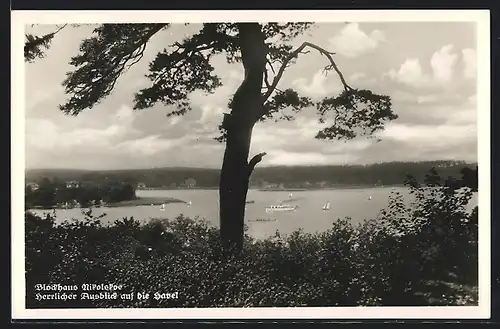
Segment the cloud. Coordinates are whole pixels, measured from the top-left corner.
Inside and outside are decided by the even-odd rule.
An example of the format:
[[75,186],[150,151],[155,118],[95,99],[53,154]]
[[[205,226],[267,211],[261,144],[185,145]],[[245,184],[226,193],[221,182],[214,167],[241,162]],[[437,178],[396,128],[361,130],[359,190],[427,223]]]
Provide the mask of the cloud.
[[397,82],[418,88],[427,87],[446,86],[453,81],[454,68],[458,57],[458,54],[452,53],[453,49],[453,45],[449,44],[442,47],[431,56],[430,61],[430,65],[432,70],[432,74],[424,72],[419,58],[407,58],[400,66],[398,70],[392,69],[383,75]]
[[128,126],[133,124],[135,118],[134,114],[135,114],[132,108],[128,106],[122,105],[115,114],[116,122],[120,123],[121,125]]
[[[393,69],[386,73],[383,82],[390,82],[385,86],[393,101],[393,106],[399,117],[396,123],[417,127],[408,129],[412,131],[426,127],[434,127],[423,133],[433,136],[440,133],[431,134],[432,129],[444,129],[441,125],[452,125],[452,127],[477,124],[477,112],[475,104],[470,99],[476,92],[473,85],[466,81],[458,69],[459,52],[455,51],[451,43],[441,47],[430,56],[429,63],[430,70],[426,72],[421,64],[420,59],[415,57],[406,59],[397,70]],[[450,143],[455,135],[449,132],[443,138]],[[432,147],[431,143],[426,146]]]
[[393,161],[419,161],[423,159],[430,160],[454,160],[477,161],[477,140],[473,139],[465,141],[459,141],[449,140],[446,145],[438,144],[430,144],[430,145],[419,143],[412,144],[410,150],[407,142],[391,139],[384,139],[379,143],[374,144],[359,154],[358,163],[369,163],[385,161],[379,156],[382,154]]
[[46,103],[49,101],[53,100],[54,97],[58,97],[60,93],[60,89],[58,85],[57,87],[48,88],[40,89],[35,89],[31,91],[29,95],[27,95],[26,100],[26,111],[28,112],[32,110],[36,110],[37,106],[41,104]]
[[66,130],[45,119],[28,119],[26,123],[27,134],[26,138],[28,146],[35,147],[39,149],[56,149],[62,151],[67,151],[77,147],[84,147],[96,149],[100,147],[107,147],[111,149],[113,140],[125,136],[128,131],[126,127],[116,124],[111,125],[104,129],[88,128],[83,128],[72,130]]
[[478,111],[475,105],[466,100],[460,104],[426,103],[402,105],[397,105],[397,111],[399,118],[392,123],[395,123],[412,126],[417,126],[421,125],[426,126],[434,126],[436,130],[442,125],[454,125],[458,124],[462,125],[477,124]]
[[457,125],[459,124],[451,125],[406,125],[397,123],[393,123],[387,125],[385,130],[378,134],[385,139],[390,139],[414,145],[430,147],[445,146],[452,140],[457,142],[477,139],[477,125],[473,124]]
[[443,93],[444,92],[419,94],[401,90],[396,90],[391,93],[392,100],[397,102],[400,104],[410,105],[414,106],[419,105],[427,106],[432,105],[462,105],[468,101],[468,98],[461,94],[453,92]]
[[300,117],[296,121],[279,123],[270,123],[260,124],[254,128],[251,150],[251,154],[255,154],[266,151],[270,157],[265,157],[264,165],[301,164],[307,165],[316,163],[327,164],[336,164],[355,159],[361,153],[372,145],[375,141],[366,139],[351,140],[346,142],[319,140],[314,138],[318,131],[326,125],[318,123],[317,119],[308,119]]
[[358,158],[352,154],[347,153],[343,154],[327,155],[321,153],[313,152],[289,152],[278,150],[268,154],[266,161],[267,165],[288,165],[292,164],[299,165],[322,165],[335,164],[346,163],[352,161],[354,161]]
[[[121,106],[116,112],[111,125],[104,126],[100,128],[84,126],[75,126],[59,124],[47,119],[39,118],[27,118],[26,123],[26,139],[27,147],[42,150],[69,151],[78,148],[86,148],[98,151],[113,151],[115,143],[126,138],[134,138],[138,131],[132,127],[134,121],[134,117],[131,108],[127,106]],[[65,117],[61,117],[61,122],[70,118]],[[80,124],[86,124],[81,120],[76,122]]]
[[316,118],[312,119],[303,117],[299,117],[293,121],[285,121],[277,123],[272,122],[260,123],[255,127],[253,132],[252,143],[256,145],[262,144],[262,146],[276,146],[283,147],[293,141],[308,140],[313,140],[318,131],[324,127],[324,124],[320,124]]
[[336,95],[343,89],[342,85],[338,77],[335,72],[330,72],[326,75],[322,70],[318,70],[313,76],[310,82],[305,78],[300,78],[293,81],[292,84],[294,86],[301,92],[306,96],[316,98],[320,98],[329,95],[331,96]]
[[222,121],[224,110],[223,108],[218,106],[214,106],[210,104],[208,104],[201,106],[202,115],[199,121],[198,119],[198,123],[203,124],[215,124],[216,122],[220,123]]
[[385,75],[393,80],[401,83],[416,87],[420,87],[424,85],[428,82],[428,78],[423,73],[422,67],[418,58],[408,58],[402,63],[398,71],[392,69]]
[[451,80],[453,76],[453,67],[456,62],[458,55],[452,53],[453,45],[445,45],[438,51],[432,55],[430,63],[433,70],[434,76],[435,79],[440,81],[447,82]]
[[366,74],[365,73],[361,73],[357,72],[357,73],[352,74],[349,79],[351,81],[358,81],[364,78],[366,78]]
[[233,68],[223,71],[219,74],[222,82],[222,86],[218,88],[212,93],[207,93],[199,91],[195,91],[190,96],[191,106],[200,110],[201,114],[196,122],[208,126],[212,126],[208,129],[214,131],[222,121],[223,113],[229,111],[228,104],[230,100],[243,80],[243,76],[242,69]]
[[58,140],[58,127],[54,123],[47,119],[27,118],[26,121],[26,142],[28,150],[30,146],[41,149],[52,149],[56,144]]
[[378,30],[374,30],[369,34],[368,34],[361,30],[358,23],[349,23],[335,36],[329,40],[332,48],[332,51],[347,57],[356,57],[371,51],[378,47],[381,42],[385,41],[385,34]]
[[326,80],[326,76],[321,71],[317,71],[314,75],[310,83],[307,83],[307,79],[303,78],[298,79],[293,81],[293,84],[308,95],[317,95],[321,96],[326,94],[325,84]]
[[[335,59],[351,87],[370,89],[377,93],[391,96],[394,110],[400,118],[388,125],[380,144],[364,138],[346,142],[315,140],[314,135],[325,126],[318,123],[316,110],[312,107],[297,113],[293,122],[260,122],[255,126],[250,155],[264,151],[268,152],[261,165],[280,164],[310,164],[361,163],[400,160],[421,160],[448,157],[473,159],[477,155],[475,134],[469,127],[476,126],[477,116],[475,90],[476,52],[473,38],[457,32],[453,26],[439,34],[427,27],[421,29],[406,23],[385,23],[370,29],[356,23],[345,25],[320,23],[311,35],[303,35],[294,45],[307,41],[320,45],[340,55]],[[192,110],[183,116],[166,117],[172,107],[159,103],[145,111],[132,111],[134,92],[152,83],[144,78],[149,63],[161,50],[199,28],[199,24],[186,32],[183,24],[174,25],[170,29],[154,37],[148,45],[144,58],[120,78],[113,93],[93,108],[83,112],[76,117],[63,115],[56,106],[66,99],[61,83],[67,71],[73,69],[66,63],[77,53],[80,41],[91,34],[91,27],[62,30],[43,59],[26,66],[26,158],[28,167],[72,167],[92,169],[164,166],[181,166],[220,167],[225,145],[214,141],[223,113],[229,111],[226,105],[244,78],[242,63],[228,65],[224,56],[213,56],[211,61],[223,84],[214,94],[195,93],[191,95]],[[338,94],[342,90],[338,75],[333,71],[323,76],[323,67],[328,64],[324,56],[312,50],[309,55],[299,57],[296,63],[287,70],[278,88],[294,88],[302,95],[317,99]],[[376,65],[371,61],[355,57],[369,53],[376,59]]]
[[476,77],[477,63],[477,58],[476,51],[471,48],[467,48],[462,50],[462,57],[464,69],[463,75],[467,78],[473,79]]
[[171,149],[175,146],[181,145],[185,142],[185,138],[173,139],[162,139],[160,134],[155,134],[138,139],[130,140],[121,143],[116,146],[116,150],[124,152],[129,154],[135,157],[146,156],[151,156]]

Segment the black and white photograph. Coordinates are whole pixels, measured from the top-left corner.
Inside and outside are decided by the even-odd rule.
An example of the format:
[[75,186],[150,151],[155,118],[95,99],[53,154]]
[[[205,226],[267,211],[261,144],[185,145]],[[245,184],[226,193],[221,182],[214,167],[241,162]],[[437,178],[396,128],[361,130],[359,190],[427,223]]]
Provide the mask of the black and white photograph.
[[456,11],[315,11],[119,12],[13,12],[12,52],[13,56],[12,173],[13,317],[28,318],[435,318],[489,318],[490,306],[490,199],[489,15],[487,11]]

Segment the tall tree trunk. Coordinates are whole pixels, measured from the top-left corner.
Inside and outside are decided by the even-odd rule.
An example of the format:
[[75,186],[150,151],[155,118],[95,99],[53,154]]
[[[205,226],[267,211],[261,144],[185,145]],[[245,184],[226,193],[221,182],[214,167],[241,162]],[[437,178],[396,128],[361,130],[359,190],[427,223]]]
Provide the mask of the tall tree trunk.
[[219,189],[220,205],[220,223],[221,241],[224,249],[238,251],[243,247],[245,206],[251,168],[248,163],[248,158],[253,127],[262,108],[262,100],[261,91],[266,61],[267,49],[264,36],[259,23],[238,23],[242,60],[245,71],[244,80],[234,95],[231,107],[231,113],[225,116],[223,125],[226,130],[226,145],[221,172]]
[[242,249],[243,244],[245,208],[248,185],[247,159],[249,150],[251,131],[250,126],[234,132],[228,132],[227,139],[226,150],[224,156],[219,190],[220,200],[220,221],[221,239],[224,249],[228,250],[233,248],[235,252]]

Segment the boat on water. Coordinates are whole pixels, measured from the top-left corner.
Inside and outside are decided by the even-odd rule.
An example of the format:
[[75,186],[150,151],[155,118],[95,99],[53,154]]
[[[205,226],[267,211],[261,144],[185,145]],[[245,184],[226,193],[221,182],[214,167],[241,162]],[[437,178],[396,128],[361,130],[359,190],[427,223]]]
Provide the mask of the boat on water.
[[163,203],[160,207],[161,212],[162,211],[165,211],[166,209],[166,205],[164,204]]
[[322,210],[326,211],[329,210],[330,210],[330,202],[328,202],[324,204],[322,208]]
[[372,200],[372,196],[369,196],[367,200]]
[[266,212],[283,211],[294,211],[299,207],[295,205],[279,204],[281,205],[273,205],[266,207]]
[[274,218],[256,218],[258,219],[250,220],[248,221],[250,222],[267,222],[276,221],[276,219]]
[[189,206],[193,205],[192,204],[191,200],[190,202],[189,200],[186,204]]

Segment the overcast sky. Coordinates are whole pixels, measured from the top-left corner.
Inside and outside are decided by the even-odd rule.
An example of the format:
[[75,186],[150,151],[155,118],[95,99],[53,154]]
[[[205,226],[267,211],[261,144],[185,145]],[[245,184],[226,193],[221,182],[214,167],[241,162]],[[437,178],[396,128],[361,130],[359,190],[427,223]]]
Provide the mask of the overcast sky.
[[[320,141],[312,138],[320,128],[314,109],[304,109],[294,122],[259,123],[254,130],[251,153],[268,152],[261,165],[356,164],[391,161],[452,159],[477,162],[476,56],[475,25],[470,23],[388,23],[321,23],[296,40],[297,45],[307,40],[336,53],[335,60],[353,88],[366,88],[392,97],[394,111],[400,118],[390,123],[379,135],[383,141],[377,142],[363,138],[348,142]],[[243,69],[240,65],[227,65],[221,57],[214,60],[216,70],[225,85],[210,96],[199,94],[192,95],[193,111],[183,117],[167,118],[168,109],[160,104],[146,110],[132,111],[134,93],[149,83],[143,77],[149,63],[158,52],[173,42],[198,30],[198,25],[186,26],[179,24],[155,35],[148,45],[144,58],[120,78],[113,93],[97,106],[74,117],[65,115],[57,109],[66,97],[61,83],[72,67],[67,64],[72,56],[77,54],[80,42],[91,35],[93,26],[69,27],[57,34],[45,58],[26,65],[26,168],[124,169],[175,166],[206,167],[220,167],[224,145],[213,140],[229,98],[241,82]],[[327,63],[325,57],[312,52],[300,57],[295,65],[284,74],[280,88],[293,87],[304,95],[317,99],[337,94],[340,89],[336,74],[322,75],[322,69]],[[54,31],[56,26],[26,27],[30,33],[40,34]]]

